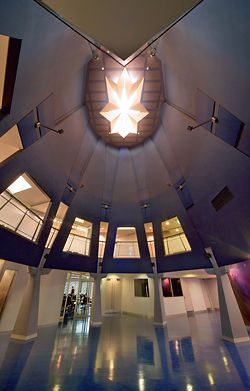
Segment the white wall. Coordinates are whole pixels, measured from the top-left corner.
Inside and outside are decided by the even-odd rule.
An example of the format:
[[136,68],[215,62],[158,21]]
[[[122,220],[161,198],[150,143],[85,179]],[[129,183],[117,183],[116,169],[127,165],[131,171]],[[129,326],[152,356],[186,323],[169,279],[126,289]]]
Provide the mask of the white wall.
[[67,275],[67,271],[57,270],[51,270],[49,274],[41,276],[40,295],[39,307],[38,324],[39,326],[44,325],[54,324],[58,323],[63,296],[64,289]]
[[202,280],[197,278],[186,278],[185,280],[188,285],[188,290],[189,288],[190,295],[192,302],[194,312],[201,311],[206,311],[207,309],[206,303],[204,297],[203,289],[202,284]]
[[[154,313],[154,288],[152,279],[148,279],[149,291],[149,297],[135,297],[134,290],[134,278],[123,278],[122,287],[122,311],[129,313],[136,314],[152,318]],[[141,277],[137,276],[137,278],[145,278],[145,276]]]
[[188,280],[190,279],[186,278],[181,278],[181,284],[184,297],[184,301],[186,310],[188,312],[193,312],[194,310],[192,299],[189,287]]
[[183,295],[179,297],[164,297],[164,304],[165,312],[166,316],[169,316],[182,314],[186,314],[186,309]]
[[[154,315],[154,287],[153,280],[149,278],[148,280],[149,288],[149,297],[136,297],[134,293],[134,278],[146,278],[146,275],[132,275],[130,276],[120,276],[120,282],[117,281],[117,276],[107,278],[102,280],[102,314],[113,312],[124,312],[144,316],[152,319]],[[166,316],[169,316],[182,314],[186,314],[186,309],[183,295],[182,297],[175,297],[163,298]]]
[[[40,276],[41,277],[39,311],[38,326],[58,323],[63,293],[67,272],[58,270],[53,270],[47,275]],[[0,321],[0,332],[11,331],[14,327],[15,322],[20,308],[24,293],[25,287],[28,281],[29,275],[27,266],[11,262],[6,261],[2,269],[2,274],[6,269],[15,270],[16,273],[10,289]]]

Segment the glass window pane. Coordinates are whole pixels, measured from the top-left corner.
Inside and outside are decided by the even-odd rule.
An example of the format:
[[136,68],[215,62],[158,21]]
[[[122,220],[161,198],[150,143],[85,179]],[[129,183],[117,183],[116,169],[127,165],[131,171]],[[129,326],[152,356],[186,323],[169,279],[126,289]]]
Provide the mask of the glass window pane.
[[15,229],[20,222],[23,217],[24,213],[19,209],[9,202],[0,210],[0,219],[1,225],[5,225],[12,228],[13,229]]
[[172,284],[173,296],[177,297],[178,296],[183,296],[182,288],[181,284],[181,280],[178,278],[172,278],[171,281]]
[[26,215],[22,221],[20,225],[17,230],[17,233],[19,233],[23,234],[29,238],[32,239],[39,223],[39,219],[38,222],[34,220],[34,219],[27,215]]
[[178,218],[179,217],[173,217],[173,218],[166,220],[161,223],[161,225],[163,240],[165,255],[169,255],[177,253],[182,253],[187,251],[191,251],[191,248]]
[[134,227],[118,227],[117,229],[115,245],[114,252],[114,258],[139,258],[140,256],[139,248],[137,238],[136,231]]
[[171,283],[171,279],[167,277],[168,278],[162,278],[162,286],[163,296],[166,297],[171,297],[173,296]]
[[64,246],[63,251],[68,252],[73,252],[89,256],[90,252],[90,247],[92,231],[92,223],[86,220],[83,220],[77,217],[76,217],[71,229],[69,236]]
[[134,282],[134,292],[136,297],[149,297],[149,293],[148,280],[146,279],[135,279]]
[[168,238],[169,253],[171,254],[184,252],[185,250],[185,248],[179,236],[175,236],[175,237]]

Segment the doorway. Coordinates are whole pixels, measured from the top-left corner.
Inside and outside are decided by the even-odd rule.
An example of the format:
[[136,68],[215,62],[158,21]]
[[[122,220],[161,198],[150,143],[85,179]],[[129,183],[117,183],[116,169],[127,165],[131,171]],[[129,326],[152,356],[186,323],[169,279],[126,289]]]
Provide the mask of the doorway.
[[68,273],[65,285],[63,298],[62,301],[61,311],[60,315],[61,319],[73,319],[77,318],[79,319],[83,318],[90,317],[91,312],[92,300],[93,286],[93,282],[89,275],[85,273],[70,272]]

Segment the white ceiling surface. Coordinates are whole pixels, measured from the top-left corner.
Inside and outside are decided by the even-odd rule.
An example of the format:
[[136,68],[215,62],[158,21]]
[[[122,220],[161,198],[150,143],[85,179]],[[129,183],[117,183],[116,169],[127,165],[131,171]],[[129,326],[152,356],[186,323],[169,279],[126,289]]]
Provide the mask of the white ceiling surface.
[[176,1],[170,0],[157,0],[156,3],[151,0],[128,0],[124,1],[110,0],[74,0],[74,2],[67,0],[47,0],[42,1],[69,23],[83,33],[97,41],[122,59],[125,60],[153,37],[169,26],[196,4],[198,0],[180,0]]

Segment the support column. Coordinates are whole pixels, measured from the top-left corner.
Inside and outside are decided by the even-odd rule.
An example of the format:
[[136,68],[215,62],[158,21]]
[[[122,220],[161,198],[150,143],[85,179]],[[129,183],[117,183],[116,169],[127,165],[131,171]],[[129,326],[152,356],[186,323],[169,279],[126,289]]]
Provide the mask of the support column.
[[154,285],[154,324],[157,326],[162,326],[166,324],[166,319],[164,303],[163,298],[162,288],[161,279],[161,275],[157,275],[157,273],[154,269],[154,274],[152,275],[148,275],[148,277],[153,279]]
[[219,299],[220,315],[222,335],[222,339],[235,343],[249,341],[249,338],[246,326],[245,325],[235,296],[225,267],[219,268],[211,247],[205,248],[205,250],[209,257],[214,269],[216,276],[217,280],[218,294]]
[[92,307],[91,312],[91,325],[94,326],[99,326],[102,324],[102,320],[101,301],[101,292],[100,288],[101,280],[102,277],[99,275],[95,275],[97,276],[92,276],[94,277],[93,288]]
[[28,283],[25,289],[24,296],[22,302],[15,324],[14,328],[11,335],[11,339],[23,341],[27,341],[33,339],[37,337],[38,321],[39,298],[40,288],[40,270],[35,268],[29,267],[29,278]]

